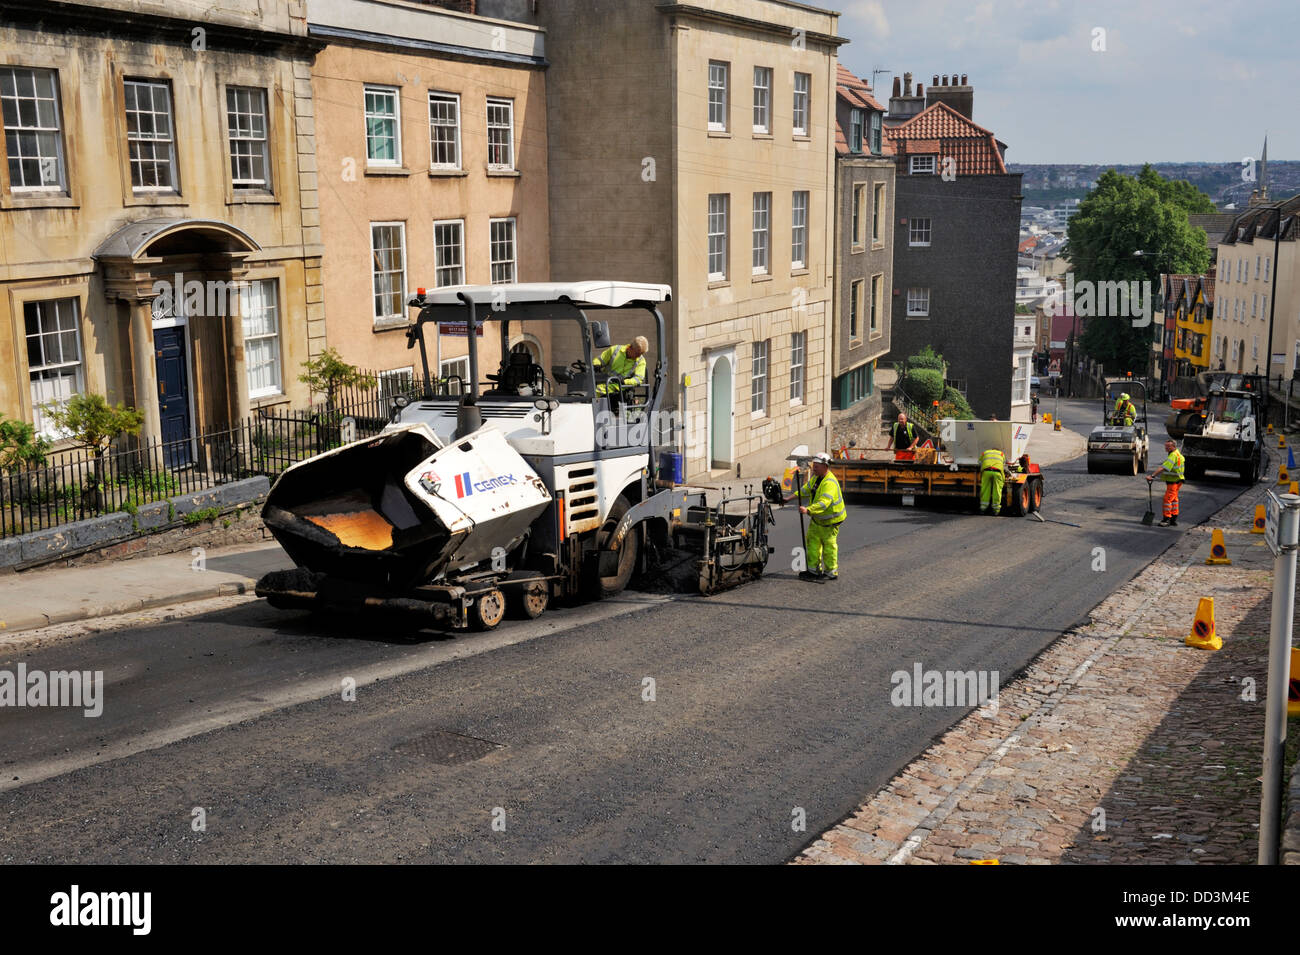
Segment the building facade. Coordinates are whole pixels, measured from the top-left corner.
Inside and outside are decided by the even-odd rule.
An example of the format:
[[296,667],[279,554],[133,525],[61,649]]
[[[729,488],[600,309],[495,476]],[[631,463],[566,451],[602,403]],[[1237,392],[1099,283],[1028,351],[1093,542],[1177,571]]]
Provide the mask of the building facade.
[[831,385],[832,420],[837,424],[860,418],[878,424],[881,400],[874,384],[877,361],[890,351],[891,316],[889,306],[893,277],[894,162],[884,155],[883,123],[885,108],[873,98],[869,85],[841,66],[838,70],[836,112],[835,280],[832,318]]
[[[474,3],[423,4],[389,0],[306,0],[309,35],[324,45],[312,68],[311,81],[317,105],[316,152],[322,179],[320,218],[325,247],[323,289],[330,306],[327,328],[330,344],[347,362],[399,378],[418,372],[418,353],[407,348],[408,294],[417,288],[547,280],[549,272],[545,33],[535,25],[476,16]],[[427,330],[431,372],[468,379],[466,332]],[[548,345],[544,322],[512,329],[507,347],[523,343],[540,358]],[[481,374],[492,372],[500,358],[498,338],[481,336]]]
[[974,94],[969,84],[934,80],[926,99],[920,86],[913,95],[909,75],[902,89],[891,99],[884,137],[896,160],[894,287],[892,291],[892,352],[905,357],[929,345],[948,361],[949,385],[964,393],[977,417],[1010,417],[1013,378],[1020,373],[1020,362],[1013,363],[1015,284],[1021,196],[1021,174],[1007,174],[1003,144],[950,103],[969,111]]
[[312,151],[310,63],[317,46],[308,39],[300,5],[231,0],[217,7],[199,0],[98,0],[92,3],[10,3],[0,30],[0,98],[4,112],[6,161],[0,168],[0,340],[0,412],[58,438],[44,409],[79,393],[98,393],[143,411],[143,436],[170,442],[169,460],[187,464],[199,450],[196,435],[230,426],[259,406],[306,402],[309,396],[297,380],[298,365],[324,346],[316,170]]
[[[671,387],[666,406],[684,410],[688,474],[760,476],[798,442],[825,446],[829,424],[834,193],[834,130],[837,14],[787,0],[719,0],[709,5],[633,0],[613,5],[590,0],[549,0],[538,8],[547,30],[552,275],[558,280],[604,277],[670,284],[675,298],[664,311],[668,327],[666,353],[647,356],[666,368]],[[611,327],[620,339],[638,330],[615,321]]]

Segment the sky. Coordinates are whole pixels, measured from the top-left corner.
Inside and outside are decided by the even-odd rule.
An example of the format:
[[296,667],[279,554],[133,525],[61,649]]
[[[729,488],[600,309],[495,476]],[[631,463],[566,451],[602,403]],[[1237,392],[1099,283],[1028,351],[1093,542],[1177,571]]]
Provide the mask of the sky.
[[875,81],[882,104],[890,94],[893,76],[909,71],[928,87],[934,74],[966,73],[974,90],[974,119],[1008,145],[1006,161],[1020,163],[1241,162],[1244,157],[1257,157],[1267,131],[1270,159],[1300,160],[1300,64],[1293,47],[1300,23],[1300,5],[1294,0],[995,0],[948,2],[933,0],[815,0],[813,4],[840,11],[839,33],[852,41],[839,48],[840,63],[870,82],[872,69],[887,69]]

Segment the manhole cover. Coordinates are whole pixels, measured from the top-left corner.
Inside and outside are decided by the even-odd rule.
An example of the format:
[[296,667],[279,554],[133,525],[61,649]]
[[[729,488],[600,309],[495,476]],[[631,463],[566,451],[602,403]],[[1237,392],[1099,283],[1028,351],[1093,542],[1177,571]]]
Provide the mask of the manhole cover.
[[502,746],[494,742],[443,731],[434,731],[397,744],[393,747],[394,752],[420,757],[441,765],[455,765],[471,762],[482,758]]

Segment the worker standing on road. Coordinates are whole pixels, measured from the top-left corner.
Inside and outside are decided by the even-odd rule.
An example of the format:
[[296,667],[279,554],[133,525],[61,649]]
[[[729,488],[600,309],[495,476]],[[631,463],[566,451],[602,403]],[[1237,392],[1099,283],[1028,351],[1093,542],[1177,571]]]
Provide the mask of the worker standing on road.
[[897,423],[891,428],[889,440],[885,450],[893,449],[895,461],[910,461],[915,459],[915,450],[922,436],[918,428],[908,421],[906,413],[900,412],[897,419]]
[[[807,568],[799,574],[800,579],[831,581],[838,580],[838,549],[837,538],[840,527],[846,518],[846,510],[840,486],[834,474],[830,472],[830,455],[822,451],[815,456],[812,464],[813,478],[806,487],[801,488],[798,496],[801,503],[806,497],[810,502],[807,506],[800,504],[800,511],[810,517],[806,535],[805,547]],[[787,504],[795,498],[786,498]]]
[[[648,340],[643,336],[637,336],[631,343],[620,346],[613,346],[604,350],[594,361],[595,368],[598,374],[619,376],[622,380],[621,389],[627,389],[643,384],[646,380],[646,361],[644,356],[648,350]],[[597,395],[605,395],[609,384],[604,382],[597,385]]]
[[990,448],[982,453],[979,460],[980,476],[980,514],[1000,515],[1003,491],[1006,475],[1006,456],[1000,449]]
[[1149,483],[1158,477],[1165,481],[1166,488],[1162,503],[1163,519],[1159,522],[1159,526],[1177,526],[1177,519],[1179,512],[1179,490],[1185,478],[1185,459],[1173,440],[1166,440],[1165,447],[1168,457],[1160,468],[1146,477]]
[[1125,393],[1120,395],[1116,402],[1112,415],[1112,424],[1116,425],[1131,426],[1136,418],[1136,411],[1129,394]]

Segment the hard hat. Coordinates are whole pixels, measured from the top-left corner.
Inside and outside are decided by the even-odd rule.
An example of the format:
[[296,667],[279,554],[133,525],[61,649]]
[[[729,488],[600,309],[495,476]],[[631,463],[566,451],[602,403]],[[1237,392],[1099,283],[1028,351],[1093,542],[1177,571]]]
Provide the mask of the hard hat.
[[819,452],[813,457],[814,462],[822,463],[828,465],[831,463],[831,458],[829,454],[825,452]]
[[1119,397],[1123,400],[1130,400],[1130,395],[1126,393],[1124,393]]

